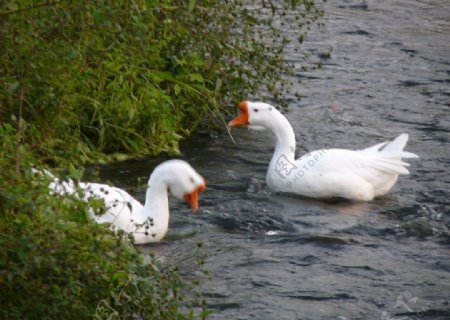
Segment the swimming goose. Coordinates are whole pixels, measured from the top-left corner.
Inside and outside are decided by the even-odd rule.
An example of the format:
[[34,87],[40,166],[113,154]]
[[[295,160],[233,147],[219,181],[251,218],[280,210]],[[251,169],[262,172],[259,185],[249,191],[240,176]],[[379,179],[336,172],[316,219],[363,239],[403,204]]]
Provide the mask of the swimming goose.
[[[100,215],[92,215],[98,223],[111,223],[116,230],[120,229],[134,236],[134,244],[142,244],[160,241],[167,233],[169,221],[169,211],[168,194],[171,193],[174,197],[185,200],[195,213],[198,209],[198,198],[199,192],[204,191],[206,187],[204,179],[186,162],[181,160],[169,160],[158,165],[151,174],[148,183],[144,206],[124,190],[104,184],[79,182],[78,187],[84,191],[84,201],[92,198],[104,200],[106,211]],[[75,194],[77,189],[74,181],[60,181],[50,174],[53,178],[50,188],[55,194]]]
[[275,135],[276,141],[275,151],[269,165],[266,177],[267,184],[270,189],[277,192],[286,192],[314,198],[332,198],[337,197],[360,201],[369,201],[376,197],[384,195],[389,192],[396,182],[399,175],[410,173],[406,168],[409,164],[402,161],[402,158],[417,158],[417,155],[403,150],[408,140],[408,135],[404,133],[392,141],[384,142],[362,150],[334,149],[323,149],[311,152],[295,160],[295,151],[296,143],[293,128],[285,117],[274,107],[265,103],[244,101],[239,104],[240,113],[236,118],[229,122],[229,127],[244,126],[261,126],[269,130]]

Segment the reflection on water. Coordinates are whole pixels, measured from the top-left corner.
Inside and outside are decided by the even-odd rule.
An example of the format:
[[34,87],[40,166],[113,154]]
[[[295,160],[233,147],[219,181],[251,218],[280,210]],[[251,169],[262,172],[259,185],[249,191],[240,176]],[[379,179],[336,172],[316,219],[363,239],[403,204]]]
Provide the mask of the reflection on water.
[[[212,308],[219,311],[213,319],[449,319],[450,266],[449,251],[450,201],[449,148],[450,118],[447,113],[450,103],[450,7],[430,0],[388,0],[373,1],[342,0],[326,3],[326,27],[312,31],[306,44],[312,53],[312,58],[322,62],[324,69],[311,73],[302,73],[293,42],[289,58],[299,68],[296,78],[303,81],[299,89],[304,97],[299,103],[292,97],[287,115],[296,133],[300,154],[325,147],[363,148],[395,137],[404,132],[411,134],[407,150],[420,155],[420,159],[411,161],[411,175],[402,177],[389,195],[369,203],[355,203],[344,201],[318,201],[290,195],[273,194],[267,190],[264,182],[265,172],[273,150],[273,138],[265,131],[232,130],[236,146],[226,134],[212,138],[208,132],[201,133],[183,146],[183,155],[208,181],[208,190],[200,196],[200,215],[192,215],[185,204],[172,199],[170,231],[165,242],[148,248],[169,261],[178,263],[195,250],[197,241],[205,242],[204,252],[208,254],[206,266],[213,279],[204,283],[203,288]],[[160,158],[126,162],[103,168],[101,174],[118,186],[130,187],[135,185],[138,177],[145,181],[156,164],[164,159]],[[131,190],[143,201],[144,190]],[[330,58],[325,53],[331,48],[333,53]],[[296,30],[286,30],[292,37]]]

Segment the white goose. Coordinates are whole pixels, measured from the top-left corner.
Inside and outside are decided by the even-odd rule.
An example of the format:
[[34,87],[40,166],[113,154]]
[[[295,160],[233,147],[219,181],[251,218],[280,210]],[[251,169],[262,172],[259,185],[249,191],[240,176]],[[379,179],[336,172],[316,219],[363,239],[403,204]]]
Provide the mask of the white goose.
[[315,198],[327,198],[338,197],[361,201],[370,201],[375,197],[385,195],[393,187],[399,175],[409,173],[405,167],[410,165],[401,160],[401,158],[417,158],[417,155],[403,150],[408,140],[408,135],[404,133],[392,141],[384,142],[362,150],[332,149],[324,149],[311,152],[295,160],[295,150],[296,144],[294,132],[288,120],[274,107],[265,103],[244,101],[239,104],[240,113],[236,118],[229,122],[230,127],[249,125],[261,126],[271,131],[276,136],[276,145],[274,154],[270,162],[266,177],[266,181],[270,189],[277,192],[287,192]]
[[[104,200],[106,211],[103,215],[93,215],[94,219],[100,223],[110,222],[116,229],[120,229],[129,234],[133,234],[136,244],[141,244],[160,241],[165,235],[168,229],[169,219],[169,209],[168,196],[169,192],[178,199],[184,199],[190,206],[194,212],[198,210],[198,198],[199,192],[204,191],[206,187],[205,181],[187,162],[180,160],[169,160],[157,166],[149,177],[144,206],[124,190],[104,184],[79,182],[78,187],[84,191],[84,201],[93,198]],[[74,194],[77,189],[73,181],[60,181],[52,175],[54,179],[49,187],[54,193],[63,194]]]

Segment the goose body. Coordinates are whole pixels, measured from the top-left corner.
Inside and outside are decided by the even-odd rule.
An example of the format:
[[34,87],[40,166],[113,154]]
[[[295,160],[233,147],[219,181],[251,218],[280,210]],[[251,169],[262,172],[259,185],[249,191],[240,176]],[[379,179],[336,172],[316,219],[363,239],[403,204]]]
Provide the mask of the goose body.
[[[91,214],[98,223],[109,223],[116,229],[122,230],[126,233],[134,235],[135,244],[141,244],[161,241],[167,232],[169,224],[169,207],[168,198],[169,192],[178,199],[184,199],[191,207],[194,212],[198,210],[198,194],[206,188],[204,180],[187,162],[180,160],[169,160],[157,166],[150,176],[144,204],[140,203],[124,190],[104,184],[79,182],[78,188],[84,191],[83,199],[87,201],[92,198],[104,200],[106,211],[100,215]],[[60,181],[55,177],[49,188],[56,194],[74,194],[78,191],[74,181]]]
[[403,150],[408,140],[408,135],[404,133],[392,141],[384,142],[362,150],[334,149],[323,149],[311,152],[295,160],[295,150],[296,144],[295,137],[292,127],[286,118],[274,107],[265,103],[244,101],[239,104],[241,112],[234,120],[230,121],[229,126],[254,125],[264,127],[272,132],[276,138],[276,147],[267,172],[266,181],[269,188],[277,192],[288,192],[314,198],[330,198],[337,197],[361,201],[369,201],[376,197],[384,195],[390,191],[400,175],[409,173],[406,167],[410,165],[402,161],[402,158],[417,158],[417,155]]

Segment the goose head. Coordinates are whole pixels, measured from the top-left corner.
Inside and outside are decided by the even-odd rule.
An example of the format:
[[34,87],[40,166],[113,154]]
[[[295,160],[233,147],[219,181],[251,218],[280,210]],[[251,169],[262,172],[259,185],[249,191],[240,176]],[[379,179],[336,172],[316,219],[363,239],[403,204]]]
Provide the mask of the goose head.
[[253,126],[257,127],[271,128],[274,118],[279,112],[272,106],[266,103],[258,102],[243,101],[239,103],[240,114],[237,117],[230,121],[228,125],[231,127],[242,126]]
[[[205,190],[206,186],[204,178],[198,173],[186,162],[182,160],[170,160],[161,164],[155,168],[153,176],[156,175],[156,177],[160,176],[164,181],[167,188],[172,195],[173,196],[181,200],[185,200],[195,213],[198,209],[198,205],[199,193]],[[152,185],[152,177],[150,177],[149,185]]]

